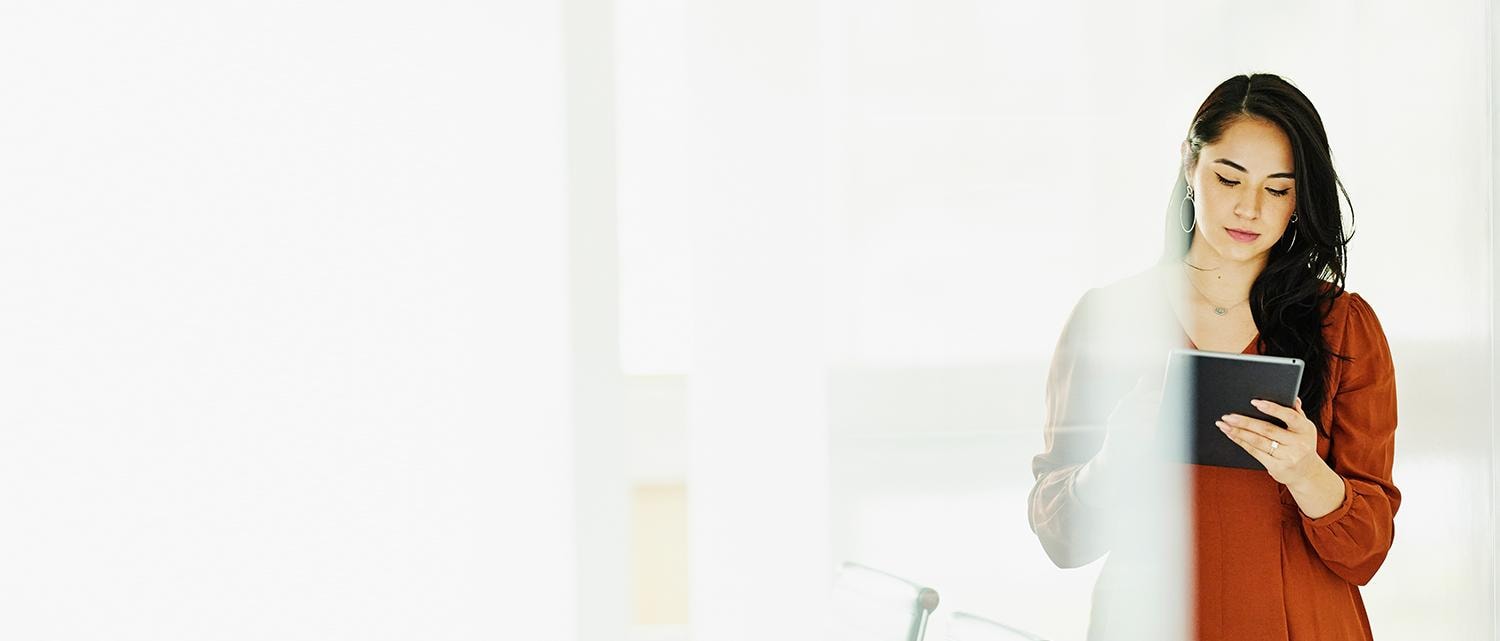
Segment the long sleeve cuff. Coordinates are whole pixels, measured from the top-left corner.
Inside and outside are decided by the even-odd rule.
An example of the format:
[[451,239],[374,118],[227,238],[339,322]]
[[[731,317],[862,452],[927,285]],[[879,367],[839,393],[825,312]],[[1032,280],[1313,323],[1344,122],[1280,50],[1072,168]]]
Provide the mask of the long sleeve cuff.
[[1392,501],[1378,486],[1350,480],[1344,477],[1345,495],[1343,503],[1333,511],[1319,518],[1312,518],[1302,515],[1303,530],[1316,552],[1330,570],[1351,584],[1366,585],[1382,564],[1393,542],[1394,532]]
[[1101,557],[1106,550],[1102,537],[1103,532],[1096,510],[1092,508],[1077,494],[1075,486],[1077,474],[1084,464],[1077,464],[1056,470],[1040,478],[1030,497],[1030,523],[1048,556],[1060,568],[1080,567]]
[[1349,481],[1341,476],[1344,490],[1344,496],[1340,505],[1328,514],[1315,518],[1308,517],[1305,513],[1301,515],[1305,527],[1314,528],[1321,528],[1326,527],[1342,519],[1350,510],[1354,502],[1355,494]]

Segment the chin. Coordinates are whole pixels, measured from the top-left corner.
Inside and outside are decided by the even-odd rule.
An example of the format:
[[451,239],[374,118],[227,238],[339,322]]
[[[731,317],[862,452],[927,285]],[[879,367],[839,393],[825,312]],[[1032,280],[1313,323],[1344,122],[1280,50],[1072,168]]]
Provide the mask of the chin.
[[1259,247],[1260,243],[1248,245],[1235,243],[1231,240],[1229,246],[1209,243],[1223,259],[1236,262],[1247,262],[1268,254],[1270,247]]
[[1248,262],[1260,259],[1269,255],[1269,247],[1262,249],[1251,247],[1241,247],[1232,257],[1235,261]]

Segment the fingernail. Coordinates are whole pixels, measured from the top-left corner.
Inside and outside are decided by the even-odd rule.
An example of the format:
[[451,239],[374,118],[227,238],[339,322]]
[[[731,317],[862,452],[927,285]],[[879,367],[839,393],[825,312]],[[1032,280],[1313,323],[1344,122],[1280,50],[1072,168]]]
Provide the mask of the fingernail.
[[1265,401],[1259,399],[1253,399],[1250,401],[1253,406],[1260,407],[1264,402]]

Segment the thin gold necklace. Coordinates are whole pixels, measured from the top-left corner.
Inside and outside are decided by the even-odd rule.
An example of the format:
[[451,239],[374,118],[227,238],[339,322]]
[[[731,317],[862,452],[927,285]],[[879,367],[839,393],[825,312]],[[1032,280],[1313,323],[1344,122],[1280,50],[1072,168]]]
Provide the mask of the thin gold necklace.
[[[1248,298],[1232,305],[1225,307],[1217,303],[1208,297],[1193,281],[1190,275],[1185,275],[1185,277],[1193,288],[1203,299],[1214,306],[1213,310],[1216,315],[1221,317],[1226,315],[1229,311],[1248,301]],[[1182,263],[1187,266],[1194,269],[1200,269],[1183,260]]]

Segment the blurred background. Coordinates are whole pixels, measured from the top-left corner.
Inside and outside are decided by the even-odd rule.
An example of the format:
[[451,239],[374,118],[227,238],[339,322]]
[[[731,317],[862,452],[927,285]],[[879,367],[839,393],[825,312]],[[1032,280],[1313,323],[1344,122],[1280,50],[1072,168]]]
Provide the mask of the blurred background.
[[[1354,213],[1348,284],[1378,312],[1396,359],[1400,414],[1394,479],[1404,494],[1392,553],[1363,593],[1375,634],[1384,639],[1495,638],[1495,367],[1495,11],[1491,2],[1111,2],[602,0],[344,3],[61,2],[0,8],[0,216],[0,344],[5,382],[0,400],[0,635],[35,639],[573,639],[686,640],[818,638],[838,564],[855,561],[937,589],[941,612],[968,611],[1058,640],[1083,639],[1097,566],[1054,568],[1026,524],[1031,457],[1042,450],[1043,382],[1062,323],[1083,291],[1145,269],[1161,251],[1160,227],[1190,116],[1214,85],[1237,73],[1275,72],[1302,88],[1321,112]],[[948,619],[935,615],[927,638],[945,638]]]

